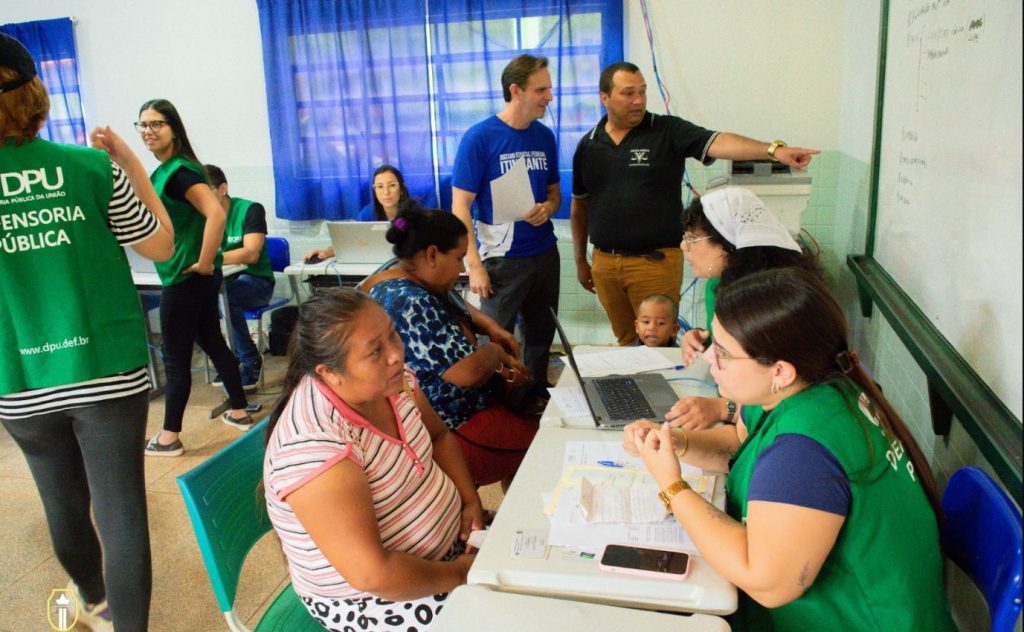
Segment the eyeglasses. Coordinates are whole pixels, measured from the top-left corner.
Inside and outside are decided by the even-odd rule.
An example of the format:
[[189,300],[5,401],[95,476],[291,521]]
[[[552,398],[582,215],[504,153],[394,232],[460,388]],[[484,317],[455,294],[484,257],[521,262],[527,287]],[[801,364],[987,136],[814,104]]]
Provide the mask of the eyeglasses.
[[723,370],[725,365],[730,361],[735,360],[753,360],[761,362],[761,358],[757,358],[748,356],[733,356],[716,342],[712,342],[705,354],[710,354],[710,359],[713,360],[716,367],[719,371]]
[[138,121],[133,124],[135,128],[139,133],[143,133],[148,130],[155,132],[159,132],[163,127],[169,124],[167,121],[161,120],[154,120],[152,121]]
[[710,239],[710,236],[706,236],[698,237],[690,233],[684,233],[681,243],[681,247],[688,247],[697,242]]

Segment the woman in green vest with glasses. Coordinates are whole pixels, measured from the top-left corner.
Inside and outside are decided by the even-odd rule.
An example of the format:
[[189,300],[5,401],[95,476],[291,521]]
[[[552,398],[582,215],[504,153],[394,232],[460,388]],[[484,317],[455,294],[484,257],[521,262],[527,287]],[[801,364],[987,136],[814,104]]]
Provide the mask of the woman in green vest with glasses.
[[[717,290],[753,272],[784,267],[800,267],[824,279],[824,273],[815,254],[805,251],[791,235],[787,228],[759,197],[746,188],[731,186],[717,189],[695,199],[682,213],[684,233],[680,246],[695,278],[705,278],[706,328],[694,327],[684,334],[681,345],[683,364],[689,366],[708,344]],[[734,423],[738,418],[740,410],[736,402],[722,397],[714,398],[687,396],[676,403],[666,416],[672,425],[687,430],[707,428],[719,422]],[[757,409],[743,409],[742,414],[747,417],[760,415]]]
[[145,145],[161,163],[149,177],[175,227],[175,254],[171,259],[156,265],[163,287],[160,306],[160,321],[165,371],[167,376],[163,430],[147,442],[145,451],[148,456],[180,456],[184,450],[180,435],[185,407],[190,394],[193,344],[198,344],[209,357],[221,377],[228,395],[230,410],[221,417],[224,423],[245,431],[254,423],[246,411],[247,402],[237,361],[221,334],[217,302],[222,280],[220,247],[226,221],[224,212],[209,186],[202,165],[196,157],[176,108],[168,100],[156,99],[142,104],[136,125]]
[[24,455],[39,492],[56,557],[72,580],[68,589],[76,598],[78,620],[96,631],[146,631],[148,624],[152,580],[142,445],[145,437],[150,389],[146,332],[140,305],[123,247],[130,247],[146,258],[163,261],[173,254],[173,232],[170,221],[138,158],[111,128],[97,128],[90,137],[96,149],[53,143],[37,136],[49,112],[49,97],[28,51],[16,40],[0,33],[0,309],[0,420]]
[[[805,270],[786,268],[753,273],[719,290],[712,324],[713,342],[705,354],[722,395],[764,409],[760,419],[693,433],[641,420],[624,432],[624,448],[641,457],[661,490],[659,496],[694,541],[702,560],[740,589],[739,609],[732,619],[733,630],[954,631],[943,587],[943,565],[938,532],[941,510],[934,480],[917,442],[848,348],[847,325],[838,304],[820,280]],[[709,471],[726,472],[727,513],[723,513],[687,487],[680,477],[679,459]]]

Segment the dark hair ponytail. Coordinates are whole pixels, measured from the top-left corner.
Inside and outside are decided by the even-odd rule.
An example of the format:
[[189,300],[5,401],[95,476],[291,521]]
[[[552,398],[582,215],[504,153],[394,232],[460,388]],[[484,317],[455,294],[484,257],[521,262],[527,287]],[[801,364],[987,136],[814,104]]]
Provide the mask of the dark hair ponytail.
[[266,432],[266,440],[268,441],[284,409],[302,378],[308,375],[315,375],[317,366],[322,364],[334,371],[344,373],[353,323],[358,313],[368,305],[377,303],[367,295],[350,288],[332,288],[313,295],[300,306],[298,318],[289,343],[289,362],[281,394],[273,408]]
[[725,288],[720,288],[716,299],[715,314],[722,326],[736,339],[747,354],[766,366],[783,359],[794,366],[799,377],[810,385],[828,383],[851,394],[858,388],[866,397],[886,435],[898,439],[903,445],[940,524],[942,520],[941,503],[930,467],[912,434],[849,349],[847,322],[838,304],[820,278],[804,269],[781,268],[750,273]]
[[439,209],[402,208],[394,219],[385,236],[386,240],[393,245],[393,253],[400,259],[407,260],[431,246],[435,247],[445,254],[457,246],[461,237],[469,235],[467,229],[460,219],[452,213]]

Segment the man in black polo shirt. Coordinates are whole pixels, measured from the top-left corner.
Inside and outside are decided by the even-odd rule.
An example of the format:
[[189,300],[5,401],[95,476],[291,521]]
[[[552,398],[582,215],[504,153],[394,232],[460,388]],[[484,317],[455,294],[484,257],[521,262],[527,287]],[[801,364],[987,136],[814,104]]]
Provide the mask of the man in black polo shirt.
[[[630,345],[637,339],[634,324],[637,305],[648,296],[661,293],[672,298],[678,306],[683,260],[679,245],[682,238],[681,214],[683,210],[681,191],[685,158],[695,158],[708,165],[718,158],[741,160],[770,158],[800,170],[807,166],[818,151],[786,146],[782,141],[762,142],[731,133],[710,131],[674,116],[653,114],[646,111],[646,83],[637,66],[625,61],[605,67],[600,77],[600,98],[608,114],[579,141],[573,160],[573,198],[571,208],[571,223],[578,277],[584,288],[597,294],[606,311],[619,345]],[[593,264],[587,262],[587,238],[594,244]]]

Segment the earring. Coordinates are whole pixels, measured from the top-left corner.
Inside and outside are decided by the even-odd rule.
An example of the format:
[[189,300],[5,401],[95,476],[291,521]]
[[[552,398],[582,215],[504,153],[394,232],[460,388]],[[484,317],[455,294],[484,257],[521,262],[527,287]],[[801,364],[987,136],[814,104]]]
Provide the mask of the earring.
[[778,382],[774,381],[771,384],[771,393],[774,395],[778,394],[782,389]]

